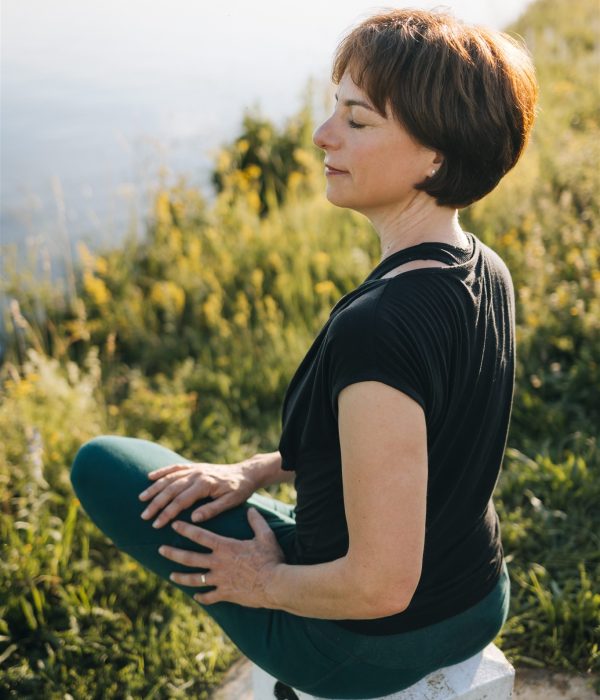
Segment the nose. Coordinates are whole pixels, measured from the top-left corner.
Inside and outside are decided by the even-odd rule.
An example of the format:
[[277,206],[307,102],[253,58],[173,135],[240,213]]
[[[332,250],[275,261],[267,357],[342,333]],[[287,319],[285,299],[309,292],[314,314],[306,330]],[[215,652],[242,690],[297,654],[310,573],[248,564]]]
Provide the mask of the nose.
[[312,139],[314,144],[318,147],[324,150],[334,147],[336,142],[335,135],[331,126],[332,117],[327,119],[314,131]]

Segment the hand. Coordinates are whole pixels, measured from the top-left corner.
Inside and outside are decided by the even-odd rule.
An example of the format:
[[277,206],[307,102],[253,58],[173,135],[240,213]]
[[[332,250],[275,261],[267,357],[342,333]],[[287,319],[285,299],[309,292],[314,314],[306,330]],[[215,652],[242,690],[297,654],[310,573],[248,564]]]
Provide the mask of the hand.
[[261,513],[254,508],[248,508],[248,520],[256,536],[251,540],[241,540],[222,536],[200,527],[181,521],[176,521],[172,525],[176,532],[196,543],[211,549],[212,553],[204,553],[167,546],[161,546],[158,551],[163,557],[190,567],[198,567],[209,570],[205,575],[205,583],[201,579],[201,573],[183,573],[175,572],[170,575],[171,580],[182,585],[191,586],[217,586],[215,590],[195,594],[194,599],[203,604],[209,604],[221,601],[229,601],[248,607],[269,607],[266,591],[269,580],[278,566],[285,562],[284,552],[279,545],[274,533]]
[[192,512],[191,518],[195,523],[211,518],[246,501],[258,487],[250,462],[240,462],[233,465],[204,463],[174,464],[149,472],[147,477],[156,482],[138,495],[141,501],[152,499],[148,506],[140,516],[144,519],[150,519],[163,510],[154,522],[153,527],[161,527],[177,516],[181,511],[200,500],[210,496],[215,500],[204,504]]

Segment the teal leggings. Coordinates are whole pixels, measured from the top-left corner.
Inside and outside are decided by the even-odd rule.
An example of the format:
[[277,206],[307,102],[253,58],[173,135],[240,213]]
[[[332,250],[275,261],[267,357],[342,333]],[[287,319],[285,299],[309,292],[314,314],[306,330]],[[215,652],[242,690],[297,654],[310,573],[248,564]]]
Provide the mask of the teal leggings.
[[[219,625],[245,656],[282,682],[307,693],[327,698],[375,698],[406,688],[438,668],[459,662],[475,654],[494,640],[507,617],[510,591],[508,573],[504,562],[503,574],[493,591],[475,606],[456,616],[415,631],[383,636],[362,635],[342,628],[330,620],[303,617],[281,610],[245,607],[226,601],[202,605],[190,597],[199,590],[213,590],[211,586],[195,588],[169,582],[189,595],[192,604],[201,606]],[[137,497],[150,483],[146,473],[169,464],[190,462],[171,450],[147,440],[105,434],[90,440],[79,449],[72,465],[71,480],[80,502],[94,523],[123,551],[166,580],[172,571],[190,571],[187,567],[162,557],[157,550],[161,544],[207,552],[205,548],[179,535],[169,527],[153,529],[150,522],[139,517],[147,505]],[[254,534],[247,519],[247,509],[254,505],[267,520],[287,558],[294,545],[295,523],[292,507],[274,499],[255,494],[244,503],[203,522],[202,526],[221,535],[241,539],[252,539]],[[178,519],[190,521],[191,511],[210,497],[179,513]]]

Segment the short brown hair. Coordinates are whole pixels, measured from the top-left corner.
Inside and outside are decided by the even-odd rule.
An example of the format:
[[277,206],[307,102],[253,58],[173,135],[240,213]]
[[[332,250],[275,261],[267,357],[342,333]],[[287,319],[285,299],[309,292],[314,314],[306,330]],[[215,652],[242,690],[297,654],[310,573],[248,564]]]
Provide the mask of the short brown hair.
[[494,189],[504,174],[516,164],[527,142],[534,119],[538,90],[533,63],[525,46],[508,34],[465,24],[447,12],[409,9],[393,9],[369,17],[356,26],[342,39],[335,52],[331,76],[334,83],[338,85],[347,68],[354,82],[367,94],[377,111],[385,118],[388,101],[392,115],[420,144],[444,154],[444,162],[434,175],[414,186],[435,198],[438,205],[459,208],[469,205]]

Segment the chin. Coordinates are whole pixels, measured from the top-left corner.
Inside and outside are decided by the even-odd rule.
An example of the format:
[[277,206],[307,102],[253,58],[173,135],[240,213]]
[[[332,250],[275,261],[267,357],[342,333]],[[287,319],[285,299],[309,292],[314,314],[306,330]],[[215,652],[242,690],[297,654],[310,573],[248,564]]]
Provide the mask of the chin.
[[353,197],[348,196],[344,196],[340,193],[331,192],[328,190],[325,194],[328,201],[335,206],[342,208],[350,209],[362,214],[366,215],[365,211],[369,211],[369,206]]
[[334,188],[327,187],[325,194],[328,201],[332,204],[339,207],[348,208],[354,208],[357,204],[356,199]]

